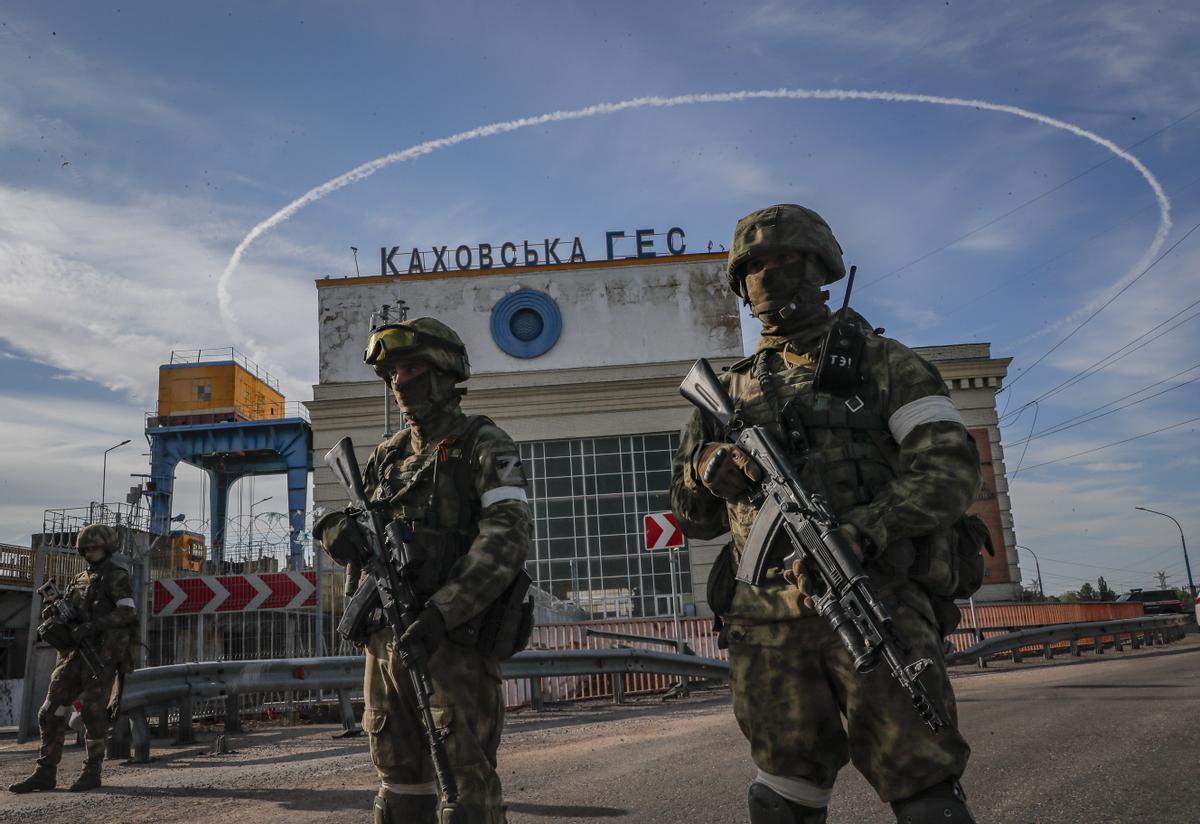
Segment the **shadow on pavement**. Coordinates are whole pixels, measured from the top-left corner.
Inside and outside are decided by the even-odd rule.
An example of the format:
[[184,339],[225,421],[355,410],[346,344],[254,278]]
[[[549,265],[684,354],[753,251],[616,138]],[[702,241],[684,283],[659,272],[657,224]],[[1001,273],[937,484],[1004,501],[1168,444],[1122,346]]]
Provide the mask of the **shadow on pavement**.
[[536,816],[545,816],[555,818],[598,818],[621,817],[629,815],[629,810],[605,807],[554,805],[548,804],[518,803],[507,804],[509,811],[523,813]]
[[224,800],[238,799],[278,803],[283,809],[303,811],[355,810],[370,811],[374,795],[368,790],[307,790],[257,789],[178,787],[173,788],[128,786],[112,786],[101,789],[113,795],[121,795],[139,798],[210,798]]

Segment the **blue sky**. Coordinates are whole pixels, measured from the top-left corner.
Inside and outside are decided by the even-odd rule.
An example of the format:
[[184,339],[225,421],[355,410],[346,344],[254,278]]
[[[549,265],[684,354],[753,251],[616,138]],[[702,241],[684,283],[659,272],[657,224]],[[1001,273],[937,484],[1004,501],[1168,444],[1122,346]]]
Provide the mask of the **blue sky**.
[[[251,227],[309,189],[375,157],[487,123],[643,96],[783,88],[876,90],[981,99],[1030,109],[1098,133],[1133,152],[1161,182],[1173,206],[1169,249],[1200,219],[1200,99],[1194,51],[1200,14],[1193,3],[642,3],[8,3],[0,19],[0,358],[4,447],[0,465],[0,540],[27,543],[45,508],[83,504],[99,495],[101,452],[128,436],[135,442],[109,455],[110,489],[145,468],[142,414],[153,406],[158,364],[174,349],[237,345],[281,378],[289,399],[306,400],[316,379],[315,276],[354,272],[348,246],[358,245],[363,272],[375,271],[377,248],[581,235],[597,257],[605,229],[683,226],[693,247],[727,241],[736,218],[761,205],[789,200],[813,206],[829,220],[860,275],[859,311],[911,345],[990,340],[995,357],[1014,357],[1004,431],[1011,477],[1028,436],[1165,380],[1117,405],[1172,390],[1096,420],[1032,440],[1012,483],[1018,541],[1039,552],[1048,593],[1104,575],[1114,587],[1150,586],[1158,569],[1185,583],[1177,532],[1166,519],[1133,511],[1134,504],[1168,511],[1200,542],[1200,458],[1196,422],[1073,458],[1069,457],[1200,416],[1200,324],[1185,311],[1171,332],[1071,387],[1015,412],[1200,298],[1200,232],[1191,236],[1032,371],[1025,371],[1125,280],[1154,238],[1160,215],[1150,188],[1131,166],[1079,137],[1000,113],[906,103],[761,101],[633,111],[498,135],[399,164],[311,205],[251,246],[229,286],[249,340],[231,340],[218,310],[216,283],[234,248]],[[199,515],[198,478],[183,471],[177,510]],[[282,484],[260,479],[251,494],[283,500]]]

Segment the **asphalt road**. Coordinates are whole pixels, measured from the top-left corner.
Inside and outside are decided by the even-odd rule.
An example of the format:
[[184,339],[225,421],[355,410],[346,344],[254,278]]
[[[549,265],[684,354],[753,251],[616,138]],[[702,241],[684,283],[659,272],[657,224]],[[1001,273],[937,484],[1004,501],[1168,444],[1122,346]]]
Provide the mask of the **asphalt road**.
[[[984,673],[965,671],[955,678],[963,728],[975,751],[965,780],[980,821],[1005,823],[1194,822],[1200,803],[1200,636],[1192,636],[1167,648],[1042,664],[1011,665]],[[728,692],[723,688],[667,704],[645,701],[620,707],[589,705],[510,714],[500,758],[511,824],[610,822],[745,822],[744,792],[753,772],[746,746],[731,716]],[[364,739],[333,739],[330,725],[263,729],[233,737],[234,754],[205,755],[199,745],[179,749],[155,740],[155,761],[146,765],[106,764],[104,789],[82,795],[60,792],[15,796],[0,792],[0,821],[239,823],[367,821],[375,782]],[[893,818],[854,769],[846,768],[835,790],[829,822],[892,822]],[[31,769],[36,746],[0,740],[0,785],[24,776]],[[72,747],[64,760],[63,785],[73,778],[83,754]]]

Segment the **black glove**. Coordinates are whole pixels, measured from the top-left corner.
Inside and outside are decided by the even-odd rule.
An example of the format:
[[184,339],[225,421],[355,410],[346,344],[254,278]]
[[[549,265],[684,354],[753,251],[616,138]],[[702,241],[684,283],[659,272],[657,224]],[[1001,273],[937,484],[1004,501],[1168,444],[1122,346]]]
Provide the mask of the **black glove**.
[[730,501],[743,498],[761,478],[761,471],[750,456],[732,443],[706,443],[699,451],[696,457],[695,468],[704,486],[717,497]]
[[72,639],[78,644],[98,634],[100,630],[94,623],[89,621],[72,628],[71,633]]
[[441,645],[446,633],[446,627],[445,620],[437,606],[428,605],[422,611],[417,618],[401,636],[400,643],[409,647],[418,646],[422,648],[427,655],[431,655]]
[[354,517],[358,512],[348,507],[344,510],[334,510],[326,513],[314,523],[312,534],[314,539],[322,545],[333,560],[341,565],[359,563],[369,555],[368,545]]

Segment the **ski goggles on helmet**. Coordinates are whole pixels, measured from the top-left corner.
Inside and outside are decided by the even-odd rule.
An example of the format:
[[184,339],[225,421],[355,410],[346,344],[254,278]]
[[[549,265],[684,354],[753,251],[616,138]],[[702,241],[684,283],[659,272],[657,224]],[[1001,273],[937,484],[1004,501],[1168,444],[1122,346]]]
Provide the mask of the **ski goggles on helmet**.
[[435,347],[465,356],[465,347],[443,338],[401,325],[383,326],[372,332],[364,352],[364,364],[375,366],[385,361],[412,353],[424,347]]

